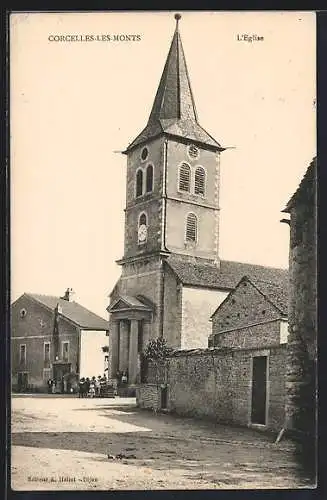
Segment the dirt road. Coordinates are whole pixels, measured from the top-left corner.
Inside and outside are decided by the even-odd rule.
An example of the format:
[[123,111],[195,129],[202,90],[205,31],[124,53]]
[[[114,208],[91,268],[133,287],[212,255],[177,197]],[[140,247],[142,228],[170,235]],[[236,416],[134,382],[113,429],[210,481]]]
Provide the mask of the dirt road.
[[272,438],[251,429],[237,429],[206,422],[141,411],[136,408],[134,399],[80,399],[73,397],[60,397],[49,395],[13,396],[12,403],[12,489],[17,490],[77,490],[219,489],[288,488],[311,487],[299,473],[294,457],[294,444],[285,441],[276,446]]

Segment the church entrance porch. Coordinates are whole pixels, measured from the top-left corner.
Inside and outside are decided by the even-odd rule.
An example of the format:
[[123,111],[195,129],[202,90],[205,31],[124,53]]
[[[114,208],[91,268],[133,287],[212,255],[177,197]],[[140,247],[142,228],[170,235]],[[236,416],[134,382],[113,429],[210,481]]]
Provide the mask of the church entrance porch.
[[115,301],[108,309],[111,315],[110,324],[111,324],[109,341],[110,345],[109,350],[109,378],[116,379],[119,371],[122,384],[134,385],[139,381],[140,371],[140,355],[149,337],[149,332],[152,316],[152,308],[134,297],[126,297],[124,296]]

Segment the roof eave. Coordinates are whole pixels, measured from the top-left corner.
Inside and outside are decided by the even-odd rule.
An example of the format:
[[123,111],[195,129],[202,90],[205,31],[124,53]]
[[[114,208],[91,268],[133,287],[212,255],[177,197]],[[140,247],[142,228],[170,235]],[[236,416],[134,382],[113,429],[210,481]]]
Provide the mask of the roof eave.
[[220,153],[226,150],[228,148],[221,146],[218,142],[216,145],[207,143],[208,142],[198,140],[181,135],[177,135],[173,134],[163,131],[162,131],[147,138],[142,139],[136,142],[136,139],[121,153],[126,155],[137,148],[158,138],[162,136],[187,143],[191,142],[200,147],[211,150],[211,151],[220,152]]

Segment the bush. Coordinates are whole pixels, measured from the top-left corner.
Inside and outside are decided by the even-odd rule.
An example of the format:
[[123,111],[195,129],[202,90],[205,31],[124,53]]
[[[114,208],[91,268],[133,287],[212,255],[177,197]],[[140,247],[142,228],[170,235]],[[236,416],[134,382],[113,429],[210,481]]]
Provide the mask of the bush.
[[153,339],[149,341],[145,349],[144,354],[144,358],[147,360],[162,360],[172,352],[172,348],[168,347],[166,341],[167,340],[162,337],[158,337],[160,338]]

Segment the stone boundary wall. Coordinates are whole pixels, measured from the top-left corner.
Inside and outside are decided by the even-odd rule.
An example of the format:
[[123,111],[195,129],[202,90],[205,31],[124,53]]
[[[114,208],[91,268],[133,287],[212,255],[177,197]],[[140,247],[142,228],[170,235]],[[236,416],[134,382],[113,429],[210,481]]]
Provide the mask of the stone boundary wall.
[[285,371],[286,345],[277,346],[269,346],[264,349],[233,349],[229,348],[217,349],[201,349],[185,351],[177,351],[165,360],[164,366],[159,367],[160,376],[155,374],[155,365],[149,366],[149,375],[146,384],[139,385],[136,394],[138,407],[145,408],[160,409],[162,387],[168,386],[168,410],[181,415],[212,419],[218,422],[244,426],[251,426],[252,382],[252,357],[257,356],[268,356],[267,401],[267,419],[265,428],[278,431],[284,426],[285,410]]

